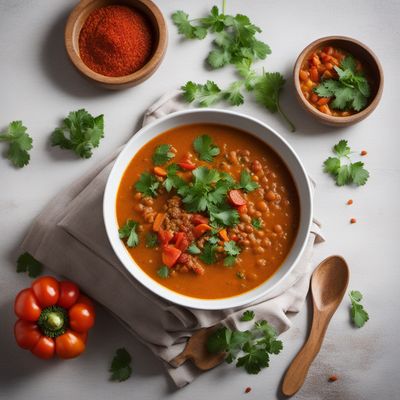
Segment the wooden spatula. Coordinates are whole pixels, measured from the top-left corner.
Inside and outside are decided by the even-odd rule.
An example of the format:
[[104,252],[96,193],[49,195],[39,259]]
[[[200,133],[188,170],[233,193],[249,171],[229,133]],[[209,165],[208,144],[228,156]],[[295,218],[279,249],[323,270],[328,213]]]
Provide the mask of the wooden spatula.
[[170,361],[171,366],[177,367],[181,365],[189,359],[201,370],[209,370],[220,364],[225,359],[225,353],[219,353],[215,354],[209,353],[206,347],[206,342],[209,336],[215,329],[215,327],[211,327],[207,328],[203,328],[194,333],[190,339],[189,339],[183,352]]

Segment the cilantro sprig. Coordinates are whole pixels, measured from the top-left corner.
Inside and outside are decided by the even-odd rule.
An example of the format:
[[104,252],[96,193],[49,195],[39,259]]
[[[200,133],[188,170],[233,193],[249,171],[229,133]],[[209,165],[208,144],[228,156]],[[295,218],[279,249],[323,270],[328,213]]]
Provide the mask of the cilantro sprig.
[[365,324],[369,319],[369,315],[362,305],[360,303],[363,298],[363,295],[358,291],[351,291],[349,294],[351,301],[351,318],[355,326],[359,328],[363,327]]
[[220,150],[218,146],[215,145],[212,141],[211,137],[207,135],[201,135],[196,138],[193,143],[193,146],[195,150],[198,154],[200,159],[204,161],[211,162],[213,161],[213,158],[220,154]]
[[[207,348],[210,353],[226,352],[226,362],[231,363],[236,360],[236,367],[242,367],[250,374],[258,374],[262,368],[269,367],[270,355],[275,354],[279,354],[283,347],[282,342],[277,339],[277,332],[266,320],[260,320],[254,323],[254,327],[250,330],[243,331],[230,329],[225,327],[220,328],[210,335],[207,341]],[[250,313],[246,315],[246,320],[252,316]]]
[[120,239],[124,239],[128,240],[126,242],[128,247],[136,247],[139,243],[139,238],[137,233],[136,230],[139,224],[135,221],[128,219],[124,225],[118,230]]
[[5,132],[0,133],[0,142],[4,142],[9,144],[9,147],[6,156],[16,167],[21,168],[29,164],[30,158],[29,152],[32,148],[32,139],[27,132],[27,128],[23,125],[22,121],[12,121],[8,126]]
[[356,67],[357,64],[355,59],[350,56],[346,56],[340,65],[340,67],[335,66],[334,68],[338,75],[338,79],[333,79],[323,80],[318,86],[314,88],[314,92],[321,97],[334,97],[333,101],[329,104],[332,108],[341,110],[348,109],[353,109],[356,111],[360,111],[366,107],[370,93],[370,87],[367,79],[363,73],[358,71]]
[[158,146],[157,146],[152,157],[152,158],[154,165],[158,166],[163,165],[173,158],[175,157],[175,153],[171,151],[171,145],[169,144],[162,144]]
[[170,273],[170,271],[168,267],[164,265],[157,270],[157,274],[160,278],[165,279],[167,279],[169,277]]
[[23,272],[27,272],[30,278],[35,278],[41,274],[43,269],[43,265],[33,257],[30,253],[26,252],[25,252],[18,257],[17,262],[17,270],[16,270],[18,273]]
[[130,377],[132,372],[131,363],[131,356],[125,348],[120,348],[116,350],[116,354],[113,358],[110,369],[111,375],[110,380],[117,381],[121,382],[126,380]]
[[262,229],[263,226],[263,222],[261,218],[253,218],[251,221],[252,226],[256,229],[258,230]]
[[141,192],[144,196],[151,197],[156,197],[157,195],[157,189],[159,188],[160,182],[159,182],[154,174],[148,172],[144,172],[140,175],[140,179],[135,183],[135,189],[139,192]]
[[157,234],[153,232],[148,232],[145,239],[146,241],[146,247],[149,248],[154,248],[158,246],[159,245],[158,238]]
[[245,310],[240,319],[240,321],[244,322],[253,320],[255,316],[255,315],[254,311],[250,310]]
[[217,260],[217,244],[207,241],[204,246],[204,248],[202,252],[199,257],[204,263],[209,264],[214,264]]
[[224,251],[226,255],[224,259],[224,265],[228,267],[229,267],[233,266],[236,262],[237,256],[241,253],[241,249],[233,240],[224,243]]
[[68,117],[63,120],[61,127],[55,129],[51,136],[51,146],[58,146],[63,149],[71,150],[80,157],[86,159],[92,156],[93,149],[98,147],[102,138],[104,137],[104,120],[103,115],[101,115],[94,117],[84,109],[81,109],[77,111],[69,113]]
[[242,189],[246,192],[250,192],[253,191],[259,187],[258,183],[252,180],[251,176],[247,170],[242,170],[241,172],[239,185],[238,185],[237,189]]
[[[364,167],[364,163],[360,161],[352,163],[350,159],[351,150],[346,140],[341,140],[333,147],[333,151],[337,157],[330,157],[324,161],[324,171],[332,175],[334,178],[338,186],[354,183],[358,186],[364,185],[367,181],[369,177],[369,172]],[[348,164],[342,163],[342,159],[346,159],[350,162]]]

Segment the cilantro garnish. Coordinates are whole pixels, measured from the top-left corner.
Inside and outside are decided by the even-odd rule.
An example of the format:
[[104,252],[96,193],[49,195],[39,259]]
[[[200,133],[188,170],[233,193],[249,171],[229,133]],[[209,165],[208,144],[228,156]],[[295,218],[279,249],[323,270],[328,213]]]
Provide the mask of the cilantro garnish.
[[323,80],[313,91],[321,97],[334,97],[334,100],[329,104],[332,108],[341,110],[348,109],[354,109],[355,111],[359,111],[366,107],[370,93],[370,86],[364,74],[356,70],[356,61],[352,56],[348,56],[341,62],[340,67],[335,66],[334,68],[338,75],[338,79],[333,79]]
[[199,257],[204,263],[209,264],[214,264],[217,260],[216,256],[217,248],[217,244],[213,244],[208,241],[207,241],[204,246],[203,252],[201,253]]
[[189,81],[183,86],[181,88],[183,91],[183,96],[185,100],[189,103],[194,102],[198,103],[202,107],[208,107],[216,103],[224,98],[224,94],[215,82],[209,80],[204,84],[199,84]]
[[58,146],[64,149],[72,150],[77,155],[82,158],[90,158],[92,155],[92,150],[99,146],[100,141],[104,136],[104,122],[103,115],[101,115],[94,117],[84,109],[82,109],[75,112],[70,112],[67,118],[64,119],[61,127],[55,129],[51,136],[51,142],[52,146]]
[[[351,150],[346,140],[341,140],[333,147],[333,151],[336,155],[336,157],[330,157],[324,161],[324,171],[332,175],[335,179],[338,186],[354,183],[358,186],[364,185],[367,181],[369,177],[369,172],[364,167],[364,163],[360,161],[352,163],[349,156],[351,152]],[[348,164],[342,164],[341,160],[345,158],[350,161]]]
[[226,15],[223,9],[220,14],[218,7],[214,6],[206,17],[194,20],[189,20],[189,15],[181,11],[177,11],[171,16],[174,23],[178,28],[178,32],[183,35],[188,39],[204,39],[209,31],[213,33],[215,38],[213,42],[214,48],[209,54],[207,58],[208,64],[213,68],[220,68],[229,63],[236,63],[245,60],[265,59],[265,57],[272,52],[267,44],[256,39],[256,34],[262,32],[259,27],[251,23],[250,19],[246,15],[237,14],[236,16]]
[[246,310],[242,315],[240,319],[240,321],[244,322],[253,320],[255,316],[255,315],[254,311],[250,310]]
[[200,159],[204,161],[212,162],[214,157],[216,156],[220,153],[220,149],[216,145],[212,143],[212,140],[210,136],[206,135],[203,135],[198,137],[194,140],[193,145],[194,148],[198,154]]
[[125,224],[125,225],[120,228],[118,232],[119,232],[119,235],[120,239],[127,239],[127,246],[130,247],[136,247],[139,243],[139,238],[137,234],[136,229],[138,225],[138,223],[132,220],[128,219]]
[[263,224],[263,223],[262,219],[258,218],[253,218],[251,221],[252,226],[256,229],[259,230],[262,228]]
[[136,190],[140,192],[145,196],[152,197],[156,197],[157,195],[157,190],[160,184],[160,183],[155,176],[155,175],[148,172],[143,172],[140,176],[139,182],[138,180],[135,185]]
[[43,269],[43,265],[33,257],[30,253],[26,252],[25,252],[18,257],[17,262],[17,271],[18,273],[23,272],[27,272],[30,278],[35,278],[41,274]]
[[0,134],[0,142],[9,142],[9,147],[6,156],[16,167],[21,168],[29,164],[30,158],[29,152],[32,148],[32,139],[27,132],[27,128],[22,124],[22,121],[12,121],[8,126],[6,131]]
[[[212,353],[227,352],[226,362],[231,363],[237,358],[236,367],[244,367],[249,374],[258,374],[262,368],[269,367],[270,355],[275,354],[279,354],[283,347],[281,341],[276,340],[277,336],[275,329],[264,320],[261,320],[256,322],[251,330],[241,331],[237,330],[233,331],[225,327],[220,328],[210,335],[207,341],[207,350]],[[251,312],[246,316],[250,318]],[[243,355],[238,358],[241,353]]]
[[146,236],[146,247],[150,248],[154,248],[158,246],[158,235],[153,232],[148,232]]
[[224,259],[224,265],[229,267],[235,264],[237,256],[240,254],[241,250],[242,249],[238,246],[237,246],[235,242],[231,240],[232,241],[226,242],[224,244],[224,249],[226,256]]
[[157,275],[161,278],[165,279],[169,277],[170,271],[168,267],[164,265],[159,269],[157,271]]
[[193,255],[197,255],[201,253],[201,251],[199,247],[194,243],[193,243],[187,248],[187,252],[188,252]]
[[170,152],[171,146],[172,145],[166,144],[162,144],[158,146],[157,147],[152,157],[153,163],[157,166],[163,165],[173,158],[175,157],[175,153],[171,151]]
[[351,291],[349,294],[351,301],[351,318],[355,326],[359,328],[363,327],[368,320],[369,320],[369,316],[367,312],[366,310],[365,312],[363,305],[360,304],[360,302],[363,298],[361,292],[357,291]]
[[186,184],[184,180],[181,177],[177,175],[177,170],[178,172],[179,168],[177,164],[173,163],[173,164],[168,165],[166,169],[167,173],[167,176],[163,183],[163,185],[166,189],[168,193],[169,192],[174,188],[176,189]]
[[116,353],[112,361],[110,369],[111,375],[110,380],[117,381],[121,382],[127,380],[130,376],[132,372],[132,369],[130,365],[131,361],[131,356],[125,348],[117,349]]
[[252,180],[250,175],[248,171],[246,170],[242,170],[241,172],[239,185],[237,189],[242,189],[247,192],[251,192],[259,187],[258,183]]

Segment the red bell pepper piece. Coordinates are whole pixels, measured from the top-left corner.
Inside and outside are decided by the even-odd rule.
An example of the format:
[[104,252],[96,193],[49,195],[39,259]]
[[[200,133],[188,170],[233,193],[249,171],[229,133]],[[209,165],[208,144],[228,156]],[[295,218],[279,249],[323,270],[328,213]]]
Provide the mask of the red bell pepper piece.
[[175,247],[182,251],[183,252],[186,250],[189,245],[189,241],[187,237],[186,233],[182,232],[176,232],[174,236]]
[[208,231],[212,230],[212,227],[207,224],[198,224],[193,230],[194,236],[197,238],[201,237],[202,235]]
[[209,219],[206,217],[200,214],[194,214],[192,217],[192,221],[194,225],[204,224],[208,224],[209,223]]
[[167,266],[168,268],[172,268],[176,263],[182,253],[182,251],[172,246],[164,246],[162,252],[162,260],[163,264]]
[[158,238],[161,245],[162,246],[166,246],[172,240],[174,235],[171,231],[160,228],[158,232]]

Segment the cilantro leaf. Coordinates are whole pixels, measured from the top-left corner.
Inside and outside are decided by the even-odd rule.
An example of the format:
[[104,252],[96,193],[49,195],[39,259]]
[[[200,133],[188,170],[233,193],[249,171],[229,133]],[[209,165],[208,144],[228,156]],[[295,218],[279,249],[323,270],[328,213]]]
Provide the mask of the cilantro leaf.
[[209,211],[210,217],[211,222],[229,227],[237,225],[239,222],[239,214],[237,210],[232,208],[227,205],[218,207],[212,205],[208,207]]
[[22,121],[12,121],[8,126],[6,131],[0,134],[0,142],[5,142],[9,143],[9,147],[6,156],[16,167],[21,168],[29,164],[30,158],[29,152],[32,148],[32,139],[27,132],[27,128],[22,124]]
[[27,272],[30,278],[35,278],[41,274],[43,269],[43,265],[33,257],[30,253],[26,252],[25,252],[18,257],[17,262],[17,271],[18,273],[23,272]]
[[225,94],[225,98],[230,104],[234,106],[238,106],[244,103],[244,97],[241,91],[242,85],[243,87],[243,82],[241,81],[236,81],[229,85],[228,89],[224,92]]
[[341,165],[339,168],[336,178],[336,182],[338,186],[342,186],[347,184],[351,182],[351,178],[350,169],[348,165]]
[[340,166],[340,159],[336,157],[329,157],[328,159],[324,161],[324,171],[333,175],[334,176],[336,176],[338,173]]
[[263,224],[263,222],[261,218],[253,218],[251,221],[252,226],[256,229],[259,230],[262,228]]
[[127,246],[130,247],[136,247],[139,243],[139,238],[137,234],[136,229],[139,224],[136,222],[132,220],[128,219],[125,224],[118,230],[120,239],[127,239]]
[[188,252],[193,255],[197,255],[201,253],[201,251],[199,247],[194,243],[193,243],[187,248],[187,252]]
[[242,189],[246,192],[250,192],[258,188],[259,187],[258,183],[252,180],[250,175],[248,171],[246,170],[242,170],[241,172],[239,185],[238,189]]
[[71,150],[77,155],[82,158],[91,158],[93,149],[98,147],[101,139],[104,137],[104,120],[103,115],[101,115],[94,117],[84,109],[79,109],[81,110],[69,113],[68,117],[63,120],[61,127],[55,129],[51,136],[51,145]]
[[172,188],[178,189],[178,188],[183,186],[186,184],[184,180],[179,176],[177,174],[178,169],[179,169],[178,165],[173,163],[173,164],[168,165],[166,169],[167,173],[167,177],[165,179],[162,185],[166,188],[167,192],[171,192]]
[[214,157],[221,153],[219,147],[212,143],[212,140],[210,136],[206,135],[203,135],[196,138],[193,143],[193,146],[195,150],[198,154],[200,159],[204,161],[212,162]]
[[207,241],[204,246],[204,247],[203,251],[199,257],[204,263],[209,264],[214,264],[217,260],[216,256],[217,248],[218,247],[216,244],[212,244],[208,241]]
[[350,166],[350,171],[351,177],[353,181],[356,185],[360,186],[364,185],[367,181],[369,177],[369,173],[366,169],[362,168],[364,167],[364,163],[359,161],[360,162],[352,163]]
[[250,310],[246,310],[243,314],[240,319],[240,321],[244,322],[253,320],[255,316],[255,315],[254,311]]
[[173,13],[172,18],[173,22],[178,28],[178,33],[182,34],[188,39],[204,39],[207,34],[207,29],[200,25],[194,26],[189,19],[188,14],[180,10]]
[[207,60],[210,66],[215,69],[223,67],[225,65],[230,63],[231,59],[231,54],[227,49],[221,48],[223,49],[215,49],[210,52],[207,58]]
[[246,371],[250,374],[258,374],[262,368],[265,368],[269,366],[269,354],[265,350],[254,347],[249,346],[246,352],[247,354],[244,356],[237,359],[236,367],[244,367]]
[[232,267],[236,262],[236,256],[231,256],[229,255],[224,258],[224,266],[228,267]]
[[224,245],[224,250],[226,254],[232,256],[236,256],[240,254],[241,250],[241,248],[237,245],[235,241],[231,240],[232,241],[225,242]]
[[357,291],[351,291],[349,294],[351,301],[351,318],[355,326],[359,328],[363,327],[368,320],[369,320],[369,316],[367,312],[364,308],[360,303],[360,302],[363,298],[361,292]]
[[112,361],[110,369],[111,375],[110,379],[113,381],[117,381],[121,382],[127,380],[130,376],[132,372],[132,369],[130,365],[131,361],[131,357],[125,348],[118,348]]
[[169,277],[170,271],[168,267],[164,265],[159,269],[157,270],[157,274],[160,278],[165,279]]
[[170,151],[172,145],[166,144],[162,144],[158,146],[157,147],[152,157],[153,163],[158,166],[163,165],[176,156],[174,152]]
[[190,103],[192,102],[196,102],[202,107],[208,107],[216,103],[224,97],[224,94],[215,82],[208,80],[205,85],[197,84],[191,81],[188,82],[180,88],[183,90],[183,96],[186,101]]
[[148,232],[146,236],[146,247],[150,248],[154,248],[158,246],[158,235],[153,232]]
[[157,195],[157,190],[160,184],[160,183],[154,175],[148,172],[144,172],[140,175],[140,179],[135,184],[135,189],[139,192],[141,192],[144,196],[151,197],[156,197]]
[[333,150],[337,155],[339,157],[345,157],[349,155],[351,151],[350,147],[348,146],[348,142],[345,140],[340,140],[335,146],[334,144]]

